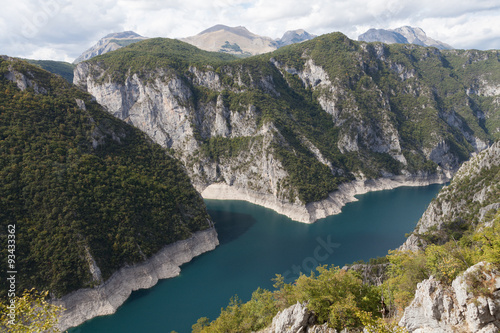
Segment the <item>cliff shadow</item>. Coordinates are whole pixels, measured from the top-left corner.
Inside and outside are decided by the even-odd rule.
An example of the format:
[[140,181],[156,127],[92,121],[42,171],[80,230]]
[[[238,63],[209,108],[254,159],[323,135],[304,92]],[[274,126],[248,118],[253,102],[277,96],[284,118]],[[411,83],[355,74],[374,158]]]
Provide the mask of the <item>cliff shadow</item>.
[[252,216],[248,214],[232,212],[217,210],[207,210],[209,214],[212,218],[215,223],[215,227],[218,234],[218,238],[221,245],[229,243],[237,239],[244,234],[257,222]]

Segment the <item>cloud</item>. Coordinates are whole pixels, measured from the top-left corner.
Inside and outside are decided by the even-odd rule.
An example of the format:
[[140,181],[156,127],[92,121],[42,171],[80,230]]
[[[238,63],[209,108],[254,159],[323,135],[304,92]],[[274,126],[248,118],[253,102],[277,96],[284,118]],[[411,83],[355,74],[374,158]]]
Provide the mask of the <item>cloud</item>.
[[497,0],[446,0],[442,1],[428,0],[374,0],[367,2],[363,0],[291,0],[287,1],[245,0],[141,0],[19,0],[4,2],[0,16],[0,53],[24,57],[49,57],[56,60],[72,60],[105,35],[112,32],[131,30],[148,37],[168,37],[173,38],[190,36],[216,24],[225,24],[231,26],[245,26],[252,32],[274,38],[280,37],[287,30],[302,28],[317,35],[340,30],[353,39],[370,28],[394,28],[404,25],[419,26],[431,37],[460,48],[500,48],[500,27],[497,23],[500,17],[500,5]]

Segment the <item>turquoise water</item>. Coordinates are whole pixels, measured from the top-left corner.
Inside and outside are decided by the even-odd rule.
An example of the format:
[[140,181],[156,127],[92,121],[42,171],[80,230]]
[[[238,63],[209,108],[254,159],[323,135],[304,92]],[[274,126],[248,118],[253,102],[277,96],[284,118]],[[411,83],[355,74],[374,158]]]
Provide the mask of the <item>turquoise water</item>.
[[396,248],[405,241],[404,234],[411,231],[428,204],[442,186],[432,185],[425,187],[404,187],[393,190],[374,192],[359,196],[359,201],[347,204],[341,214],[323,219],[311,225],[295,222],[268,209],[241,201],[228,201],[206,200],[209,212],[215,222],[221,244],[215,250],[200,256],[183,266],[180,277],[160,281],[154,288],[135,292],[114,315],[95,318],[74,329],[69,333],[158,332],[191,332],[191,326],[201,317],[215,319],[235,293],[245,302],[257,287],[272,288],[272,278],[277,274],[282,274],[289,281],[298,276],[299,272],[308,273],[317,265],[322,264],[341,266],[361,259],[365,260],[387,254],[387,250]]

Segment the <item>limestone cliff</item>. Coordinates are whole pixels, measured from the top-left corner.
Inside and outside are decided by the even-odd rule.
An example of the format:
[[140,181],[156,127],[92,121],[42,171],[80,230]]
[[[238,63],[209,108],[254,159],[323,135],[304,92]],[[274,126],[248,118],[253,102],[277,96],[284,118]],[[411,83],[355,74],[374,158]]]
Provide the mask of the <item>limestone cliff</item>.
[[[481,262],[471,267],[455,279],[451,286],[445,286],[437,280],[431,278],[422,282],[418,285],[414,300],[405,310],[399,325],[407,328],[410,333],[441,333],[464,332],[497,333],[500,328],[500,273],[488,264]],[[479,286],[473,285],[473,281],[479,281],[483,286],[487,286],[485,294],[478,293]]]
[[[390,46],[357,43],[340,34],[331,34],[281,49],[271,54],[230,62],[176,41],[158,39],[145,41],[78,65],[75,71],[74,83],[89,92],[114,115],[141,129],[162,146],[172,149],[174,154],[183,161],[196,188],[208,198],[236,197],[264,205],[299,221],[310,222],[339,211],[342,204],[366,190],[446,181],[470,153],[483,150],[498,131],[497,120],[499,116],[497,82],[490,72],[496,65],[492,52],[446,53],[415,46]],[[437,79],[429,69],[436,66],[441,77]],[[477,73],[477,81],[469,73]]]

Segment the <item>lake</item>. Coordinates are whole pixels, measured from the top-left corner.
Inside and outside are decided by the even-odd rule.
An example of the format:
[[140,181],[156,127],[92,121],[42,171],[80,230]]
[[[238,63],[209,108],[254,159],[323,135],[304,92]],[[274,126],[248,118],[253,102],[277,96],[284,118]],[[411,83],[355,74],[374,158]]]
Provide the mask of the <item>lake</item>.
[[236,295],[244,301],[249,300],[253,291],[258,287],[272,289],[272,278],[281,273],[289,283],[302,272],[307,274],[319,264],[341,266],[360,260],[386,255],[388,250],[397,248],[405,241],[405,233],[411,232],[427,206],[440,189],[441,184],[422,187],[403,187],[392,190],[374,192],[358,196],[359,201],[347,204],[339,215],[331,216],[311,224],[295,222],[268,209],[242,201],[205,200],[210,214],[215,222],[221,244],[215,250],[204,254],[183,265],[180,277],[162,280],[152,289],[135,291],[114,315],[95,318],[68,332],[73,333],[85,333],[170,332],[174,330],[180,333],[191,332],[191,327],[200,317],[217,318],[222,307],[226,307],[231,297]]

